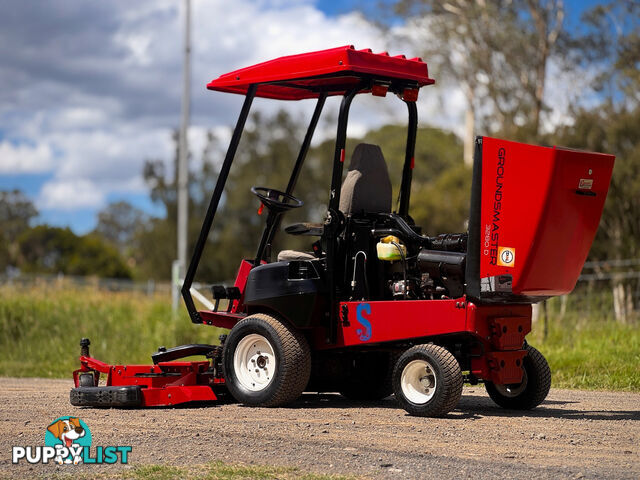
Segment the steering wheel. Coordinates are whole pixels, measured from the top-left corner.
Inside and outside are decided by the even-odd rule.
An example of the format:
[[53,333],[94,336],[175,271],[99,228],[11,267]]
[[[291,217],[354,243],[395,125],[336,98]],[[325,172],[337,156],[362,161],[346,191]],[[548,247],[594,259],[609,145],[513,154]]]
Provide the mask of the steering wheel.
[[275,213],[280,213],[292,209],[301,207],[303,205],[303,201],[289,194],[273,189],[262,187],[251,187],[251,191],[259,198],[264,205]]

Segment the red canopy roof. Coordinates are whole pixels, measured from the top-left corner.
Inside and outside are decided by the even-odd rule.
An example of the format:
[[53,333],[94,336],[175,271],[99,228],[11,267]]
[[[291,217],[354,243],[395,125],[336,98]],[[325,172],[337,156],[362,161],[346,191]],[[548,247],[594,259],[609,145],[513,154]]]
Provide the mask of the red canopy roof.
[[[389,84],[392,91],[401,91],[405,88],[417,88],[435,83],[433,79],[429,78],[427,64],[419,58],[407,59],[404,55],[390,56],[387,52],[372,53],[371,49],[355,50],[353,46],[343,46],[338,48],[282,57],[224,74],[207,85],[207,89],[240,94],[246,94],[250,84],[259,84],[256,96],[285,100],[297,100],[311,98],[317,98],[320,92],[325,92],[329,95],[342,95],[355,86],[365,78],[371,78],[377,82]],[[367,87],[359,93],[370,91]]]

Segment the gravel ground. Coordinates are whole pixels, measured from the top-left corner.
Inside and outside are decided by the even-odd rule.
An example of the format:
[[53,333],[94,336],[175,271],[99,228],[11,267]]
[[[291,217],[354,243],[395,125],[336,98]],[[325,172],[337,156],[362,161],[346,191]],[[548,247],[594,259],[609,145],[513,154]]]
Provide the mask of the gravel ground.
[[291,407],[274,409],[248,408],[238,405],[221,405],[193,408],[130,410],[103,410],[73,407],[67,399],[71,383],[65,380],[0,378],[0,477],[28,478],[49,477],[55,473],[107,473],[129,468],[121,465],[90,465],[72,466],[11,464],[12,445],[43,445],[47,425],[59,416],[71,415],[80,417],[91,429],[94,445],[131,445],[130,465],[152,464],[193,465],[218,460],[231,463],[295,466],[304,471],[349,474],[369,478],[472,478],[476,479],[517,478],[528,479],[585,478],[640,479],[640,394],[562,390],[553,389],[544,404],[530,412],[506,411],[495,406],[481,387],[466,387],[458,407],[445,418],[435,419],[409,417],[391,398],[370,404],[350,402],[337,395],[306,394]]

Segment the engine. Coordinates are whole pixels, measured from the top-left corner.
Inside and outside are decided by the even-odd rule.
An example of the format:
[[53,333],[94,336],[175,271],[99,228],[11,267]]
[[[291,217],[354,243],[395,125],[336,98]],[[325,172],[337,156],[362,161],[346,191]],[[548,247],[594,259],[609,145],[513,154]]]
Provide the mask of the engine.
[[[411,248],[407,249],[395,236],[391,241],[387,236],[386,243],[395,246],[395,255],[386,267],[387,289],[393,299],[431,299],[458,298],[464,294],[467,241],[467,234],[444,234],[436,237],[429,238],[427,244],[429,248],[416,249],[418,254],[410,255]],[[386,260],[386,258],[379,256],[380,259]],[[384,238],[380,243],[385,242]]]

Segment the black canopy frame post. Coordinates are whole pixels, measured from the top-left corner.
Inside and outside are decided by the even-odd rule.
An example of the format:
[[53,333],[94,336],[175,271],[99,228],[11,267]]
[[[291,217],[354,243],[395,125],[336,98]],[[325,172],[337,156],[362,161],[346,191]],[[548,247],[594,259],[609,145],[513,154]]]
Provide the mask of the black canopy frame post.
[[359,85],[344,95],[340,107],[338,120],[336,140],[327,220],[325,221],[324,238],[326,242],[326,268],[329,299],[329,314],[326,341],[330,344],[336,343],[337,335],[337,299],[338,295],[335,274],[336,252],[337,240],[340,230],[342,215],[339,211],[340,193],[345,156],[346,136],[349,110],[354,97],[363,89],[363,86],[371,82],[367,82]]
[[418,120],[416,103],[413,101],[405,101],[408,109],[408,128],[405,157],[400,192],[399,215],[406,219],[408,218],[412,179],[412,175],[415,159],[415,149],[417,133],[417,128]]
[[[319,95],[313,114],[288,182],[285,193],[288,195],[292,195],[296,185],[301,170],[304,164],[313,136],[327,97],[327,93],[325,92]],[[271,244],[275,235],[278,230],[283,215],[270,211],[267,218],[267,228],[262,238],[255,258],[254,265],[259,265],[264,256],[267,246]]]
[[257,90],[257,84],[252,84],[249,87],[238,119],[223,163],[216,184],[200,233],[195,246],[191,261],[187,270],[181,291],[186,306],[190,317],[193,323],[202,323],[202,320],[196,308],[192,297],[190,291],[207,239],[212,227],[214,219],[228,176],[233,161],[238,147],[251,106]]

